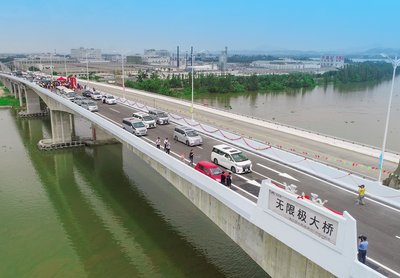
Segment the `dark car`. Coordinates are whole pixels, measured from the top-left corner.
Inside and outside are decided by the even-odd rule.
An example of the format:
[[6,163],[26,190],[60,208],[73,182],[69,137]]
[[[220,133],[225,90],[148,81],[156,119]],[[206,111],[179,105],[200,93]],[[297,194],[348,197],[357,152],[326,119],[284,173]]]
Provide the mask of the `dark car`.
[[91,97],[92,93],[93,92],[86,90],[88,91],[84,91],[82,94],[82,96],[87,97]]

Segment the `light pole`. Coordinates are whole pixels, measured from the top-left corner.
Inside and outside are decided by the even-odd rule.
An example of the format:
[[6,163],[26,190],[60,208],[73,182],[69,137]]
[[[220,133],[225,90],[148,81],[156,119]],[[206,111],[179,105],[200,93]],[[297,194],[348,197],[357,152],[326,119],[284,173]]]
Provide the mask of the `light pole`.
[[389,60],[393,67],[393,71],[391,88],[390,92],[389,101],[387,112],[385,128],[383,142],[382,147],[382,151],[380,156],[379,165],[379,173],[378,182],[381,183],[382,174],[383,168],[384,155],[388,129],[391,106],[393,92],[396,68],[400,65],[400,59],[397,59],[397,56],[393,59],[384,54],[380,54],[384,57],[388,60]]
[[191,101],[191,118],[193,122],[193,111],[194,113],[193,109],[194,95],[194,70],[193,66],[194,68],[193,61],[193,53],[191,56],[191,66],[192,64],[191,73],[191,82],[192,87],[191,90],[192,88]]
[[88,85],[89,79],[88,64],[88,53],[86,50],[86,66],[87,80],[87,87]]
[[64,59],[65,73],[65,77],[67,78],[68,77],[67,72],[66,59],[66,55],[64,55]]
[[122,71],[122,78],[123,94],[123,99],[125,99],[125,84],[124,80],[125,82],[124,73],[124,54],[121,53],[121,57]]
[[51,80],[53,80],[53,68],[52,57],[52,53],[50,53],[50,58],[51,66],[50,64],[51,76]]

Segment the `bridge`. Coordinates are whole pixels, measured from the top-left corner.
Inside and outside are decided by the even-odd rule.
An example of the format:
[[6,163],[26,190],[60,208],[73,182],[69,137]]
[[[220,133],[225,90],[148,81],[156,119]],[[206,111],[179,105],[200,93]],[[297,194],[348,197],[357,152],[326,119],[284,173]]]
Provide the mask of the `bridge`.
[[[132,107],[122,105],[112,108],[100,105],[100,113],[92,113],[57,95],[28,81],[1,73],[2,82],[21,100],[21,104],[25,98],[26,115],[41,114],[43,106],[42,100],[50,111],[52,134],[52,139],[43,143],[48,144],[71,144],[76,137],[74,126],[74,118],[83,117],[92,124],[91,141],[108,141],[114,138],[125,145],[163,176],[217,225],[258,263],[269,274],[274,277],[362,277],[379,277],[378,272],[356,261],[357,228],[378,243],[368,252],[380,263],[374,267],[387,275],[397,275],[400,265],[396,250],[399,243],[394,234],[399,231],[398,210],[394,205],[384,204],[372,198],[370,204],[364,208],[354,207],[354,195],[324,181],[271,161],[255,153],[249,155],[255,166],[254,174],[234,177],[234,191],[221,186],[174,157],[156,149],[152,143],[156,138],[171,134],[171,126],[159,127],[149,132],[149,136],[142,139],[129,134],[119,126],[122,118],[132,113]],[[319,218],[319,221],[331,224],[336,233],[326,228],[326,234],[305,227],[287,214],[279,211],[282,204],[294,206]],[[294,187],[288,186],[284,189],[280,186],[276,186],[276,181],[294,182],[292,178],[296,179],[302,186],[307,185],[302,191],[316,192],[321,196],[329,198],[329,205],[336,210],[343,211],[350,207],[351,213],[338,214],[314,202],[304,200],[301,195],[297,195]],[[177,158],[183,153],[187,152],[187,147],[176,143],[173,148]],[[207,151],[218,142],[216,137],[208,139],[202,146]],[[209,153],[196,149],[202,159],[209,159]],[[266,168],[275,169],[275,173],[267,172]],[[282,173],[287,173],[286,178],[282,179]],[[390,192],[394,197],[399,192]]]

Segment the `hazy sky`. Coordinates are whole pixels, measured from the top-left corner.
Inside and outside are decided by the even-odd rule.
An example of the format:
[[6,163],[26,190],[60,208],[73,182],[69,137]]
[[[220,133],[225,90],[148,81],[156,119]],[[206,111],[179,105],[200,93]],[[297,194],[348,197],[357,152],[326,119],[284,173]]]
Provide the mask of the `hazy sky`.
[[400,1],[396,0],[269,0],[181,0],[96,0],[34,0],[19,0],[17,1],[2,1],[0,17],[1,31],[0,52],[50,52],[56,49],[58,53],[69,53],[71,48],[86,47],[101,48],[103,52],[142,52],[144,48],[152,48],[173,50],[179,44],[183,50],[193,45],[196,50],[222,50],[225,45],[232,50],[280,50],[284,49],[299,50],[362,50],[375,47],[383,47],[400,48]]

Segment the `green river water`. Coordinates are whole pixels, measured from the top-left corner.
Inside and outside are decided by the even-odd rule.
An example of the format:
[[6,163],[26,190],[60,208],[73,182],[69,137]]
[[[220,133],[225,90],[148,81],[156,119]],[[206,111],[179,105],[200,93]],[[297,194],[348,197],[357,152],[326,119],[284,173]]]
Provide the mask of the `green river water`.
[[119,144],[88,148],[47,152],[38,150],[36,143],[49,133],[49,120],[25,120],[17,118],[12,110],[0,110],[0,255],[0,277],[267,277],[266,273],[204,215],[199,211],[166,181],[136,156]]

